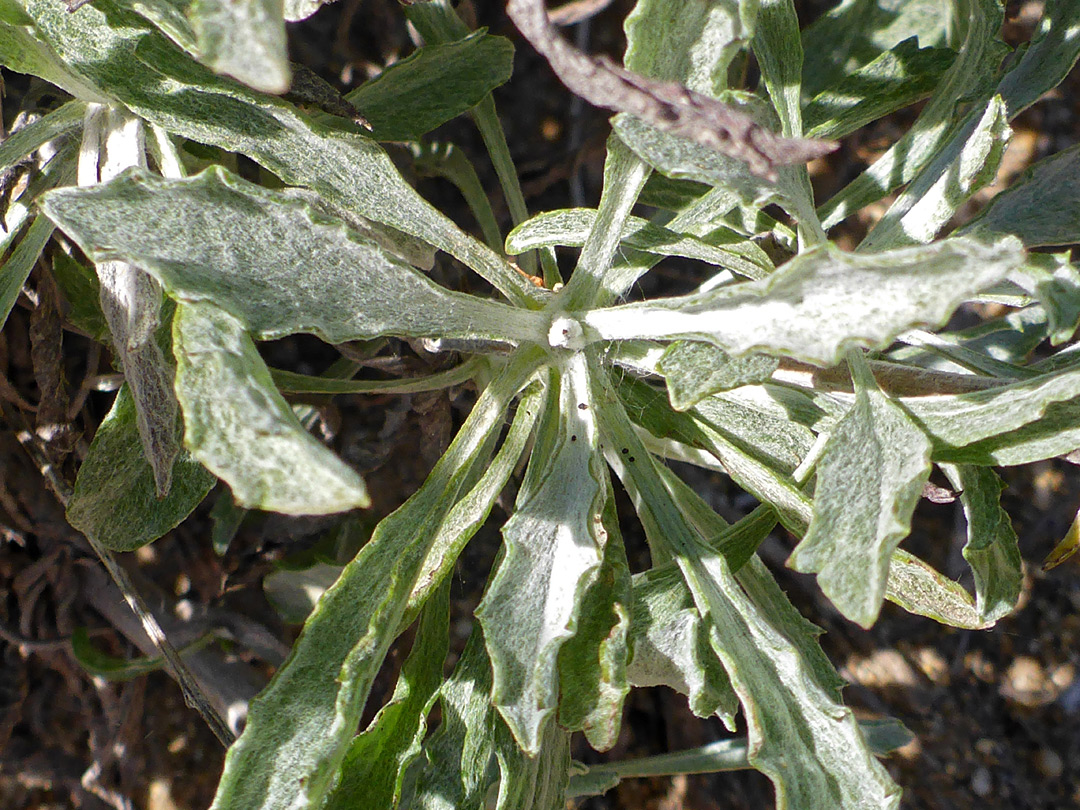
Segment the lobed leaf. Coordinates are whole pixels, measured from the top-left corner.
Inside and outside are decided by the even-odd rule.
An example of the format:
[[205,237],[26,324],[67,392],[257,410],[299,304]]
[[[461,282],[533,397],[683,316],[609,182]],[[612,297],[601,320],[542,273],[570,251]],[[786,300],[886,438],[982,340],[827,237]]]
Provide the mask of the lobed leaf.
[[672,406],[677,410],[686,410],[712,394],[768,380],[779,366],[779,360],[768,355],[751,354],[738,358],[732,358],[724,351],[710,344],[686,341],[680,341],[670,345],[660,359],[658,370],[663,374]]
[[994,622],[987,622],[981,617],[971,596],[961,585],[940,573],[926,563],[901,549],[897,549],[893,554],[889,570],[886,598],[913,614],[928,617],[941,624],[966,629],[986,629],[993,626]]
[[289,405],[276,390],[265,365],[241,323],[210,303],[192,303],[179,306],[174,319],[174,351],[177,359],[176,390],[184,415],[184,444],[199,461],[230,485],[236,502],[241,506],[291,514],[327,514],[369,505],[369,499],[361,478],[302,427]]
[[593,339],[703,339],[736,356],[756,350],[773,352],[825,366],[835,365],[849,346],[884,347],[905,330],[919,324],[941,325],[961,302],[998,281],[1021,264],[1024,256],[1017,241],[1007,239],[988,245],[962,238],[939,241],[935,244],[872,255],[845,254],[830,245],[797,256],[764,281],[750,282],[701,294],[645,302],[589,311],[582,318]]
[[191,178],[168,180],[133,170],[114,181],[88,189],[61,189],[44,197],[41,207],[70,234],[92,260],[124,259],[156,277],[171,295],[186,301],[210,300],[239,319],[246,329],[262,339],[310,331],[333,343],[386,335],[479,338],[513,342],[544,334],[538,314],[443,289],[372,241],[312,209],[302,197],[263,189],[214,166]]
[[605,491],[601,487],[603,472],[597,446],[597,428],[589,408],[590,401],[584,356],[577,352],[557,371],[559,396],[550,395],[528,473],[519,493],[515,511],[503,529],[506,551],[476,612],[484,632],[494,671],[493,701],[523,750],[535,757],[558,698],[557,656],[561,647],[576,632],[581,603],[593,574],[601,565],[604,547],[608,540],[601,519]]
[[134,401],[129,387],[125,385],[119,391],[111,409],[99,426],[88,453],[79,470],[66,512],[68,523],[113,551],[130,551],[152,542],[180,524],[204,499],[216,482],[216,477],[189,454],[182,451],[172,464],[170,493],[164,498],[157,497],[154,473],[143,452]]
[[796,571],[817,574],[818,585],[845,617],[867,628],[875,622],[885,596],[889,565],[893,551],[910,532],[911,518],[929,476],[931,443],[903,409],[879,390],[861,356],[852,367],[856,385],[856,403],[832,429],[817,468],[813,518],[806,534],[787,562]]
[[1020,598],[1023,580],[1023,563],[1018,546],[1018,539],[1008,515],[1000,505],[1000,496],[1005,485],[992,470],[982,467],[943,465],[943,469],[953,486],[959,491],[967,522],[967,540],[961,552],[974,573],[977,612],[980,620],[992,624],[1015,609]]
[[286,664],[252,704],[245,731],[229,751],[213,808],[220,810],[259,807],[268,810],[320,804],[334,782],[358,722],[371,685],[404,618],[430,548],[459,495],[476,479],[487,462],[508,404],[536,369],[537,354],[523,351],[511,359],[503,373],[490,384],[422,487],[402,507],[381,522],[368,542],[323,597],[309,619]]
[[371,127],[372,137],[381,141],[413,141],[478,104],[495,88],[506,82],[512,74],[514,47],[506,38],[492,36],[481,30],[455,42],[425,45],[405,59],[391,65],[376,77],[346,95],[346,100],[358,108]]

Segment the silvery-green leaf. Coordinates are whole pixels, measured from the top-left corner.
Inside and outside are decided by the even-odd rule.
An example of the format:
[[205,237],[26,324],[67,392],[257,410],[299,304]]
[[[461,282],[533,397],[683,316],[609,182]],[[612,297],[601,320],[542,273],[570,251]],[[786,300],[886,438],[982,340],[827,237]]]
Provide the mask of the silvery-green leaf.
[[817,467],[813,517],[807,532],[788,560],[788,565],[800,572],[817,574],[818,585],[845,617],[867,628],[875,622],[884,599],[891,555],[910,530],[911,518],[930,473],[930,441],[897,404],[878,389],[863,358],[859,355],[852,365],[857,397],[850,411],[833,427]]
[[193,0],[187,11],[197,38],[197,49],[201,61],[219,73],[225,74],[266,93],[282,93],[289,89],[291,77],[287,56],[282,0],[246,0],[238,3],[227,0]]
[[631,646],[634,654],[628,664],[627,675],[632,684],[639,687],[665,685],[688,697],[690,710],[700,717],[719,715],[728,727],[733,727],[738,704],[725,670],[712,651],[708,639],[708,629],[690,595],[676,566],[670,564],[633,576],[633,608],[631,616]]
[[837,82],[817,93],[803,110],[807,137],[828,138],[841,138],[870,123],[920,100],[931,93],[955,58],[955,52],[944,48],[919,47],[919,42],[913,35]]
[[0,266],[0,328],[4,324],[34,266],[53,233],[55,226],[46,216],[38,215],[33,220],[15,249]]
[[753,36],[758,7],[758,0],[688,0],[673,5],[662,0],[643,0],[636,4],[624,24],[627,40],[627,47],[624,62],[627,69],[658,79],[681,82],[691,89],[713,97],[728,87],[728,67],[733,57]]
[[913,614],[928,617],[942,624],[965,629],[987,629],[995,623],[985,621],[979,614],[973,598],[961,585],[940,573],[924,562],[901,549],[897,549],[893,554],[889,571],[886,598]]
[[51,265],[52,277],[56,283],[67,305],[65,312],[65,321],[100,342],[107,341],[109,334],[99,302],[99,285],[96,274],[90,269],[61,250],[53,253]]
[[62,58],[41,38],[32,18],[26,16],[16,5],[19,19],[14,19],[10,13],[0,18],[0,64],[15,72],[34,75],[59,87],[81,101],[104,103],[109,99],[101,90],[69,67]]
[[[511,268],[504,258],[467,235],[436,210],[403,180],[384,151],[374,142],[342,122],[316,123],[285,101],[255,92],[194,62],[154,30],[147,30],[143,20],[105,0],[81,8],[79,14],[69,14],[51,0],[25,0],[25,7],[63,61],[124,103],[134,113],[174,134],[251,157],[288,184],[307,186],[322,195],[329,204],[420,238],[460,259],[511,299],[522,303],[540,298],[543,294]],[[132,52],[140,67],[133,69]]]
[[420,142],[406,145],[413,156],[415,170],[420,177],[442,177],[454,184],[461,193],[480,226],[485,242],[494,249],[502,250],[503,237],[490,201],[473,164],[463,150],[449,142]]
[[[640,218],[627,217],[621,244],[626,248],[642,251],[660,256],[681,256],[724,267],[749,278],[760,279],[772,271],[773,267],[768,257],[757,244],[748,240],[738,239],[729,243],[711,243],[697,236],[678,233]],[[590,209],[565,209],[538,214],[515,228],[506,237],[505,248],[508,253],[515,255],[543,246],[583,246],[597,218],[597,211]]]
[[985,467],[941,465],[953,486],[959,491],[967,522],[967,539],[962,552],[974,575],[977,611],[981,621],[992,623],[1013,611],[1020,597],[1023,578],[1023,563],[1018,546],[1018,539],[1008,515],[1000,505],[1000,495],[1005,485],[993,471]]
[[440,688],[441,725],[424,744],[422,763],[417,770],[412,806],[419,810],[485,810],[488,789],[494,778],[489,767],[494,757],[494,723],[499,722],[491,706],[492,674],[480,627],[474,624],[472,632],[453,672]]
[[494,804],[495,810],[565,810],[567,804],[566,795],[570,772],[570,733],[554,724],[547,725],[539,742],[537,755],[530,756],[520,749],[513,735],[503,723],[497,722],[494,729],[495,745],[494,749],[500,777],[497,797]]
[[690,412],[699,423],[707,426],[735,443],[754,448],[755,455],[777,470],[787,474],[793,473],[810,450],[814,442],[814,433],[783,410],[783,406],[760,386],[749,386],[702,399]]
[[199,55],[195,32],[188,14],[194,0],[131,0],[130,8],[141,16],[153,23],[158,29],[184,50],[194,56]]
[[320,9],[323,5],[327,5],[335,0],[285,0],[284,5],[284,19],[289,22],[294,22],[306,19]]
[[[761,77],[780,122],[782,134],[789,137],[800,137],[803,133],[801,102],[801,78],[803,54],[799,31],[800,27],[793,0],[760,0],[759,18],[753,43],[753,49],[761,71]],[[813,245],[826,240],[815,210],[813,193],[806,165],[792,165],[780,168],[778,185],[789,202],[780,204],[798,221],[801,245]]]
[[349,93],[345,99],[358,108],[372,128],[372,138],[383,141],[414,141],[442,124],[474,107],[495,88],[508,80],[512,72],[514,47],[506,38],[488,35],[485,31],[477,31],[456,42],[425,45],[408,57],[387,67],[381,74]]
[[190,179],[168,180],[135,170],[112,182],[90,189],[60,189],[43,199],[43,208],[94,260],[125,259],[156,277],[172,296],[189,301],[208,299],[238,318],[250,332],[265,339],[307,330],[335,343],[390,334],[491,339],[513,342],[545,334],[540,315],[444,289],[371,241],[311,209],[303,197],[267,190],[242,180],[215,166]]
[[909,244],[930,242],[971,195],[994,180],[1011,133],[1007,120],[1007,110],[1001,97],[995,95],[981,112],[973,111],[956,132],[946,148],[940,150],[897,199],[859,246],[859,250],[869,252],[884,250]]
[[322,562],[317,562],[310,567],[302,570],[281,569],[268,574],[263,580],[263,592],[267,599],[284,621],[296,624],[302,624],[312,612],[319,599],[334,583],[340,575],[343,567]]
[[[726,415],[736,420],[735,424],[724,424],[722,431],[701,414],[674,411],[663,394],[642,382],[624,378],[618,382],[619,395],[637,422],[657,440],[649,444],[650,450],[701,466],[712,466],[692,458],[669,454],[681,446],[703,451],[713,459],[716,468],[729,475],[740,486],[761,500],[774,505],[784,526],[801,535],[810,519],[811,503],[788,475],[778,470],[770,454],[774,440],[762,426],[762,414],[750,414],[744,428],[737,423],[743,418],[742,408],[729,408]],[[778,421],[766,418],[765,423]]]
[[236,502],[242,506],[291,514],[327,514],[369,505],[369,500],[361,478],[305,429],[273,385],[270,375],[256,348],[238,320],[210,304],[192,303],[179,306],[174,319],[174,351],[177,359],[176,390],[184,415],[184,444],[199,461],[230,485]]
[[539,429],[540,435],[512,517],[503,528],[506,552],[475,615],[481,623],[494,670],[493,701],[524,751],[536,756],[545,725],[551,723],[558,696],[557,656],[561,647],[576,631],[581,602],[594,571],[600,567],[607,536],[601,520],[604,496],[600,483],[604,474],[597,446],[598,432],[589,407],[590,400],[584,355],[580,352],[571,356],[558,372],[559,397],[551,396]]
[[[1008,49],[998,38],[1003,20],[1003,10],[998,0],[970,0],[965,21],[967,25],[966,35],[957,57],[924,107],[914,125],[875,163],[819,209],[826,231],[861,208],[879,199],[892,190],[910,181],[937,156],[941,147],[952,140],[958,128],[955,118],[956,104],[971,99],[989,99],[996,84],[995,75]],[[936,44],[919,41],[923,45]]]
[[768,380],[779,365],[779,359],[767,355],[753,354],[733,359],[724,351],[710,344],[685,341],[680,341],[671,345],[660,360],[659,369],[664,376],[672,406],[678,410],[685,410],[712,394]]
[[1080,271],[1072,264],[1070,251],[1057,254],[1036,253],[1030,254],[1022,272],[1032,277],[1032,292],[1045,310],[1048,318],[1049,339],[1056,347],[1071,340],[1080,324]]
[[1034,164],[1008,188],[993,198],[977,218],[960,229],[959,233],[982,238],[996,238],[1004,234],[1011,234],[1019,238],[1028,247],[1067,245],[1075,243],[1080,229],[1080,195],[1077,191],[1080,183],[1080,144],[1057,153]]
[[157,497],[154,474],[143,453],[133,397],[128,386],[120,389],[109,413],[98,428],[87,456],[79,470],[66,515],[70,524],[114,551],[130,551],[152,542],[177,526],[201,503],[216,481],[215,477],[186,452],[181,452],[172,465],[172,484],[168,496],[163,499]]
[[997,91],[1005,100],[1012,118],[1034,103],[1045,93],[1059,84],[1071,70],[1080,55],[1080,29],[1076,25],[1077,9],[1074,0],[1048,0],[1045,4],[1042,18],[1030,45],[1015,66],[1003,77]]
[[85,104],[79,101],[70,101],[29,124],[9,134],[0,144],[0,171],[6,170],[50,141],[57,139],[78,128],[82,123],[86,108]]
[[525,351],[512,356],[505,370],[484,390],[462,428],[423,485],[402,507],[381,522],[355,559],[347,565],[335,585],[323,595],[309,619],[287,663],[253,703],[243,735],[230,748],[214,805],[215,810],[283,809],[320,804],[331,787],[359,721],[371,685],[400,626],[427,555],[448,513],[468,483],[476,480],[488,459],[510,401],[536,369],[536,353]]
[[933,244],[870,255],[845,254],[830,244],[797,256],[765,280],[683,297],[661,299],[586,312],[581,320],[596,338],[616,340],[682,338],[710,341],[735,356],[759,349],[790,356],[823,366],[834,366],[849,346],[884,347],[905,330],[919,324],[936,325],[943,323],[961,302],[1003,278],[1024,260],[1018,241],[1003,240],[989,245],[958,237]]
[[629,652],[628,638],[631,607],[631,580],[610,481],[605,480],[604,508],[601,515],[607,538],[600,567],[593,575],[582,598],[576,633],[560,648],[558,663],[560,686],[558,721],[559,727],[572,731],[583,730],[592,748],[602,751],[610,749],[617,741],[621,724],[623,702],[630,688],[626,671]]
[[323,806],[327,810],[345,810],[362,806],[385,808],[398,807],[405,770],[419,754],[427,728],[427,716],[443,681],[443,668],[449,645],[450,580],[448,579],[434,593],[422,610],[413,644],[400,672],[393,696],[380,710],[370,725],[353,740],[342,764],[341,777]]
[[[934,459],[956,463],[1015,464],[1065,454],[1080,446],[1080,429],[1076,428],[1080,405],[1080,370],[1074,366],[1028,380],[988,390],[964,394],[904,398],[900,402],[934,443]],[[1040,440],[1045,442],[1046,455],[1022,456],[1026,461],[1018,460],[1017,451]]]
[[948,17],[938,0],[844,0],[803,31],[803,47],[805,55],[803,70],[803,91],[812,97],[839,83],[903,41],[915,36],[922,48],[945,46],[947,37]]
[[777,806],[782,810],[818,810],[823,807],[848,808],[896,808],[900,791],[869,750],[851,712],[832,698],[835,682],[828,688],[818,681],[818,668],[806,660],[800,647],[788,637],[793,625],[773,614],[773,605],[758,606],[735,580],[723,556],[707,548],[670,495],[617,399],[609,389],[596,394],[606,446],[627,446],[632,455],[643,457],[640,464],[623,463],[616,453],[608,458],[632,495],[651,542],[664,547],[678,565],[696,605],[711,627],[710,642],[727,671],[748,720],[750,763],[773,779],[777,792]]

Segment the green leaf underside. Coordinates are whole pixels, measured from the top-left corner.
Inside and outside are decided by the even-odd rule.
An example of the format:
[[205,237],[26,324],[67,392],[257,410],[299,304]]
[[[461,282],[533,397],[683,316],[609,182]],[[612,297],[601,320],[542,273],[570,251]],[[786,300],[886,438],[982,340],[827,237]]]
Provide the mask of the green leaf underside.
[[778,353],[829,367],[836,364],[848,346],[884,347],[904,330],[918,324],[937,325],[944,322],[961,302],[1005,277],[1008,272],[1021,264],[1024,256],[1018,242],[1005,240],[989,245],[965,239],[949,239],[929,245],[872,255],[847,254],[828,244],[794,258],[764,281],[746,283],[706,293],[585,312],[583,321],[599,338],[620,340],[637,338],[658,339],[683,338],[709,341],[735,356],[756,350]]
[[903,410],[878,389],[870,377],[868,387],[859,386],[854,405],[833,428],[817,468],[813,519],[806,534],[788,560],[788,565],[800,572],[817,574],[818,585],[845,617],[867,628],[875,622],[884,599],[892,552],[910,531],[911,517],[930,473],[930,441]]
[[251,339],[237,319],[208,303],[195,303],[179,306],[174,322],[174,350],[177,360],[176,391],[184,414],[185,446],[200,462],[230,485],[236,502],[241,506],[291,514],[327,514],[369,505],[369,500],[361,478],[305,429],[273,385],[269,372]]
[[509,80],[512,71],[514,49],[509,40],[478,31],[454,43],[425,45],[410,56],[386,68],[380,75],[347,94],[345,99],[357,107],[371,126],[373,138],[382,141],[414,141],[442,124],[474,107],[492,90]]
[[503,529],[506,552],[476,613],[484,632],[494,671],[493,703],[505,719],[522,749],[532,755],[538,754],[543,730],[556,706],[558,692],[557,659],[559,649],[576,630],[580,602],[594,572],[600,567],[606,538],[601,516],[603,506],[602,467],[597,448],[597,430],[590,411],[584,356],[578,352],[558,372],[559,397],[551,396],[540,426],[540,437],[530,465],[541,465],[530,472],[522,486],[514,513]]
[[215,476],[183,450],[173,463],[171,488],[167,497],[158,500],[153,471],[145,457],[137,426],[135,404],[126,384],[118,392],[112,408],[98,428],[88,453],[79,470],[66,514],[70,524],[114,551],[130,551],[152,542],[180,524],[208,494],[216,480]]
[[186,12],[196,36],[197,50],[202,61],[216,71],[233,77],[245,84],[267,93],[282,93],[290,88],[291,74],[288,64],[282,0],[249,0],[239,3],[228,0],[192,0]]
[[827,685],[818,681],[819,669],[808,662],[788,634],[797,630],[777,616],[773,605],[758,605],[736,581],[722,556],[707,549],[657,476],[657,470],[611,391],[604,397],[597,391],[606,445],[627,447],[645,463],[621,464],[609,457],[633,498],[651,542],[665,549],[677,563],[699,609],[711,625],[710,643],[725,667],[744,710],[749,728],[750,762],[775,782],[778,808],[892,808],[898,805],[900,791],[870,753],[851,712],[833,700],[835,681]]
[[984,467],[943,465],[943,469],[953,486],[959,491],[968,525],[966,542],[961,552],[974,573],[977,612],[981,621],[993,623],[1014,610],[1020,597],[1023,579],[1023,565],[1017,538],[1008,515],[1000,505],[1000,497],[1005,485],[993,471]]
[[496,722],[494,732],[495,744],[494,751],[499,771],[499,783],[495,810],[565,810],[571,763],[570,754],[570,734],[553,723],[546,726],[540,742],[538,755],[530,756],[520,749],[513,736],[503,723]]
[[516,341],[539,330],[538,316],[491,301],[446,290],[366,238],[312,210],[302,198],[262,189],[213,166],[193,178],[171,181],[135,170],[112,182],[87,189],[62,189],[44,197],[43,207],[95,261],[123,258],[156,277],[173,297],[189,301],[210,300],[239,319],[258,338],[272,338],[303,331],[312,332],[333,343],[384,335],[461,337]]
[[[628,217],[622,236],[622,246],[663,257],[678,256],[695,259],[726,268],[753,280],[763,278],[772,271],[772,264],[759,246],[749,240],[740,240],[731,244],[712,244],[699,237],[675,232],[637,217]],[[508,253],[515,255],[543,246],[583,246],[597,219],[596,211],[589,209],[569,209],[542,213],[535,216],[513,229],[507,236],[505,246]]]
[[657,367],[664,376],[672,406],[678,410],[686,410],[712,394],[768,380],[779,365],[779,359],[765,355],[752,354],[734,359],[721,349],[709,344],[695,342],[681,341],[673,344],[666,350]]
[[65,319],[75,327],[83,331],[93,339],[103,342],[108,340],[110,334],[100,304],[100,285],[95,271],[76,260],[63,251],[59,250],[53,253],[51,265],[52,275],[66,303]]
[[1008,234],[1016,236],[1029,248],[1044,246],[1068,245],[1076,243],[1080,229],[1080,145],[1076,145],[1035,163],[1007,189],[995,196],[977,218],[960,229],[959,233],[980,238],[996,238]]
[[422,609],[415,638],[408,657],[403,665],[391,701],[382,708],[368,727],[352,741],[342,765],[342,777],[328,797],[324,810],[345,810],[359,806],[394,808],[400,798],[405,769],[419,755],[427,726],[427,715],[443,681],[443,666],[449,647],[450,580],[446,579]]
[[268,687],[253,701],[244,733],[230,749],[213,810],[265,809],[318,805],[331,787],[356,727],[371,685],[401,622],[431,546],[457,498],[489,460],[490,449],[512,396],[523,386],[536,367],[537,357],[530,351],[512,357],[507,369],[484,391],[471,414],[422,487],[402,507],[380,523],[372,537],[320,601],[286,663]]
[[[464,233],[408,186],[379,145],[341,123],[316,123],[283,100],[258,94],[193,62],[155,31],[146,30],[143,20],[117,7],[111,0],[101,0],[71,15],[49,0],[26,0],[25,6],[52,47],[71,65],[138,115],[177,135],[249,156],[289,184],[306,186],[318,192],[329,204],[403,231],[446,251],[477,271],[513,300],[523,303],[538,299],[539,293],[498,255]],[[133,70],[132,56],[142,64]]]

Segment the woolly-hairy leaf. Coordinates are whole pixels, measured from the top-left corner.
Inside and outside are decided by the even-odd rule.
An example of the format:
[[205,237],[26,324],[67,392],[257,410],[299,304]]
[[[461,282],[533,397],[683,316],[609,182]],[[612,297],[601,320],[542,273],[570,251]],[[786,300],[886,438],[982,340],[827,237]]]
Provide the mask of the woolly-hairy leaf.
[[778,809],[815,810],[822,807],[879,809],[897,807],[901,793],[867,747],[852,713],[832,698],[835,682],[829,688],[820,682],[798,646],[787,636],[794,628],[776,616],[768,605],[758,606],[739,585],[721,555],[706,548],[665,487],[654,464],[610,389],[596,394],[606,446],[625,447],[640,460],[637,464],[623,463],[617,453],[608,457],[633,497],[650,539],[676,561],[699,609],[710,623],[712,648],[723,663],[746,714],[749,733],[749,762],[775,781]]
[[33,24],[33,19],[24,14],[17,4],[5,4],[0,21],[0,64],[16,72],[37,76],[59,87],[81,101],[105,103],[109,98],[67,65],[65,60],[54,51],[40,36]]
[[1076,145],[1035,163],[1007,189],[995,196],[977,218],[963,227],[958,233],[986,239],[998,238],[1002,235],[1009,234],[1016,236],[1028,247],[1067,245],[1075,243],[1080,232],[1080,145]]
[[904,245],[931,241],[959,208],[974,193],[992,181],[995,177],[1011,133],[1007,122],[1006,107],[1000,96],[994,96],[982,111],[976,110],[968,116],[946,148],[940,150],[898,198],[859,246],[860,251],[879,251]]
[[[999,0],[966,0],[960,8],[965,8],[966,36],[958,51],[959,55],[940,82],[914,124],[881,158],[822,206],[819,212],[826,230],[863,207],[886,195],[890,191],[910,181],[939,154],[941,147],[953,140],[958,128],[955,110],[957,103],[975,98],[984,102],[991,97],[996,82],[994,78],[1008,48],[998,39],[1004,15]],[[937,43],[920,41],[924,46]]]
[[44,37],[67,64],[116,98],[136,114],[174,134],[251,157],[287,183],[309,187],[319,193],[328,204],[420,238],[450,253],[480,274],[511,299],[523,303],[538,299],[542,294],[494,252],[467,235],[424,200],[401,177],[383,150],[355,127],[342,121],[317,124],[286,101],[257,93],[191,60],[140,18],[118,7],[113,0],[100,0],[71,15],[50,0],[25,0],[25,6]]
[[502,374],[488,386],[452,443],[423,485],[403,506],[380,523],[372,537],[317,605],[285,666],[252,704],[245,732],[229,750],[214,810],[280,809],[319,805],[333,783],[361,715],[370,687],[393,639],[398,634],[426,558],[455,501],[478,476],[486,463],[510,401],[535,370],[537,358],[533,351],[515,354]]
[[[759,246],[732,233],[730,243],[725,243],[712,234],[709,241],[696,236],[679,233],[637,217],[628,217],[621,238],[620,250],[624,248],[648,252],[657,257],[680,256],[698,260],[723,267],[752,279],[761,279],[773,271],[773,264]],[[542,213],[535,216],[513,229],[506,238],[505,246],[508,253],[515,255],[543,246],[580,246],[585,243],[597,220],[597,212],[591,209],[566,209]]]
[[567,803],[566,792],[571,771],[570,748],[570,733],[552,723],[546,726],[540,740],[538,755],[530,756],[521,749],[505,724],[497,721],[494,730],[495,746],[494,750],[500,774],[495,810],[564,810]]
[[911,517],[930,472],[930,442],[904,411],[878,389],[862,357],[853,353],[853,374],[856,379],[856,400],[849,412],[833,427],[817,468],[813,519],[806,534],[789,559],[788,566],[805,573],[816,573],[820,588],[846,617],[867,628],[877,619],[884,598],[891,554],[909,532]]
[[0,171],[4,171],[28,156],[46,143],[62,136],[78,128],[82,123],[86,108],[84,103],[77,101],[70,101],[45,115],[10,134],[0,144]]
[[153,472],[143,453],[134,404],[129,388],[125,386],[120,389],[109,413],[98,428],[88,454],[80,468],[66,514],[71,525],[115,551],[131,551],[157,539],[178,525],[201,503],[216,481],[215,477],[186,452],[181,452],[172,465],[172,484],[168,496],[162,499],[157,497]]
[[0,266],[0,328],[4,324],[34,266],[52,235],[55,227],[47,217],[38,215],[33,220],[13,252]]
[[962,553],[974,573],[977,612],[981,621],[992,623],[1008,614],[1015,608],[1020,597],[1023,577],[1023,564],[1018,545],[1018,539],[1008,515],[1000,505],[1000,495],[1005,485],[991,469],[981,467],[943,465],[942,469],[959,492],[968,524],[967,537]]
[[738,702],[724,668],[713,653],[708,640],[708,629],[685,587],[677,568],[670,564],[633,576],[634,598],[631,622],[631,645],[634,652],[626,671],[630,682],[639,687],[665,685],[688,697],[690,709],[700,718],[718,714],[728,726],[732,726]]
[[577,631],[560,649],[558,663],[560,686],[558,721],[560,727],[571,731],[582,730],[593,747],[598,750],[608,750],[616,743],[620,730],[623,702],[630,689],[626,671],[629,652],[628,636],[631,618],[631,579],[610,482],[605,474],[605,489],[602,519],[607,538],[600,567],[592,577],[582,598]]
[[348,94],[345,99],[360,110],[372,129],[372,138],[383,141],[414,141],[442,124],[474,107],[493,89],[506,82],[512,74],[514,47],[506,38],[491,36],[480,30],[457,42],[425,45],[407,58],[388,67],[378,76]]
[[893,554],[889,571],[886,598],[913,614],[924,616],[946,625],[967,629],[986,629],[994,625],[982,619],[973,598],[961,585],[937,571],[924,562],[901,549],[897,549]]
[[225,0],[194,0],[186,10],[197,39],[197,49],[201,60],[217,72],[231,76],[256,89],[269,93],[282,93],[289,89],[291,74],[288,64],[282,0],[247,0],[240,2]]
[[607,537],[602,524],[603,472],[597,448],[597,428],[592,417],[584,355],[575,353],[558,372],[559,398],[551,397],[539,429],[540,438],[532,456],[529,474],[521,489],[514,513],[503,529],[507,550],[476,613],[483,627],[494,670],[493,700],[523,750],[535,756],[558,697],[557,657],[560,648],[576,630],[581,601],[594,571],[600,566]]
[[712,394],[768,380],[779,365],[778,359],[767,355],[752,354],[734,359],[722,350],[712,345],[698,342],[681,341],[673,344],[665,351],[658,368],[664,376],[672,406],[678,410],[686,410]]
[[446,579],[422,610],[413,644],[408,657],[402,666],[392,698],[379,712],[369,726],[352,741],[342,765],[342,776],[324,806],[325,810],[345,810],[359,806],[395,808],[400,800],[405,769],[419,755],[427,726],[427,716],[443,681],[443,668],[449,645],[450,580]]
[[1070,71],[1080,56],[1080,29],[1076,24],[1077,9],[1074,0],[1046,0],[1042,19],[1029,47],[1024,52],[1019,61],[1002,79],[997,92],[1005,99],[1011,119],[1034,103],[1045,93],[1058,85]]
[[157,277],[172,296],[185,300],[209,300],[235,316],[256,336],[268,339],[306,330],[335,343],[385,335],[477,338],[513,342],[543,334],[538,315],[494,302],[445,290],[373,242],[313,210],[303,197],[263,189],[213,166],[195,177],[171,181],[134,170],[110,183],[87,189],[62,189],[44,197],[42,208],[70,234],[93,260],[124,259]]
[[840,79],[837,83],[815,95],[803,110],[807,134],[812,137],[841,138],[867,124],[919,100],[931,92],[956,57],[955,52],[944,48],[919,47],[919,41],[913,36],[881,54],[872,61]]
[[922,48],[946,46],[948,19],[937,0],[844,0],[804,30],[802,37],[805,56],[803,68],[803,90],[810,96],[815,96],[839,85],[845,78],[860,70],[903,41],[915,37]]
[[683,338],[711,341],[734,356],[757,350],[779,353],[824,366],[835,365],[849,346],[884,347],[905,330],[919,324],[937,325],[945,321],[961,302],[998,281],[1023,262],[1023,253],[1017,241],[1005,239],[989,246],[969,239],[949,239],[925,246],[872,255],[845,254],[830,244],[795,257],[766,280],[678,298],[661,299],[586,312],[582,319],[596,339]]
[[934,460],[958,463],[999,464],[1003,465],[1018,464],[1065,454],[1080,446],[1080,430],[1076,427],[1080,409],[1080,370],[1074,366],[1028,380],[992,389],[965,394],[904,398],[899,401],[934,443]]
[[184,415],[185,445],[200,462],[230,485],[236,502],[245,507],[294,514],[328,514],[370,504],[361,478],[302,427],[291,408],[273,386],[270,375],[249,335],[234,317],[208,303],[192,303],[179,306],[174,319],[174,351],[177,359],[176,390]]

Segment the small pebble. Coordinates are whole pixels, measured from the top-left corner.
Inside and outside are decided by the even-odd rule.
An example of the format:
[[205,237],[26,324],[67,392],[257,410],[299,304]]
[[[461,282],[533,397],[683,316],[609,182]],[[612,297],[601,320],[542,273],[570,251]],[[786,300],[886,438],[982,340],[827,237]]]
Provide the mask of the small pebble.
[[1060,755],[1055,751],[1049,748],[1042,748],[1038,753],[1036,757],[1036,766],[1042,775],[1049,779],[1055,779],[1061,776],[1063,769],[1063,761]]
[[984,767],[978,767],[972,776],[970,785],[973,792],[978,796],[984,798],[990,794],[993,788],[992,778],[989,770]]

